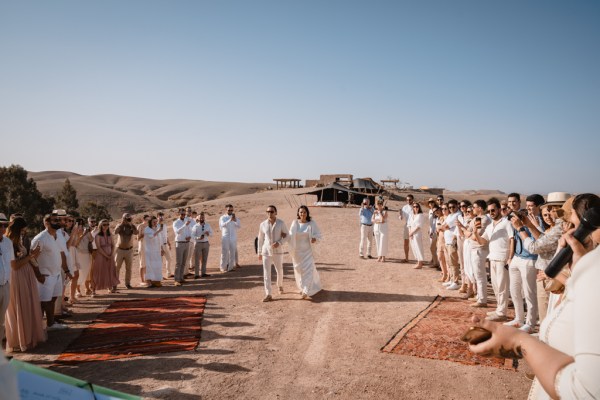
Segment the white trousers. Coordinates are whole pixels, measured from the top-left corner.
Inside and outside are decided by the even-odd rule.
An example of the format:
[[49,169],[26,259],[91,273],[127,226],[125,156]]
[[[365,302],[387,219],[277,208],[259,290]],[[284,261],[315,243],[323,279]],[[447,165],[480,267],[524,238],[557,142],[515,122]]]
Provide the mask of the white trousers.
[[276,254],[272,256],[268,256],[264,255],[262,257],[263,266],[264,286],[266,295],[272,295],[271,285],[272,287],[271,275],[272,270],[271,265],[275,266],[277,277],[277,287],[283,287],[283,254]]
[[476,285],[477,289],[477,303],[487,303],[487,283],[486,262],[487,256],[489,252],[483,249],[479,248],[471,249],[470,255],[471,259],[471,266],[475,280]]
[[[534,265],[536,261],[524,259],[517,256],[514,256],[509,267],[510,285],[510,291],[515,310],[515,319],[522,323],[525,319],[525,323],[532,326],[536,325],[538,317],[537,290],[536,279],[537,271]],[[523,294],[524,293],[528,309],[527,318],[524,317]]]
[[507,314],[509,294],[509,272],[505,267],[505,261],[490,260],[490,271],[492,286],[496,298],[497,304],[496,313],[502,316],[506,316]]
[[373,232],[373,225],[367,225],[361,224],[361,236],[359,248],[359,256],[365,256],[364,250],[366,244],[366,255],[370,257],[372,253],[373,237],[374,239]]
[[220,269],[225,272],[228,271],[232,271],[235,267],[236,261],[237,243],[237,239],[233,239],[228,237],[222,237],[221,246],[222,247]]
[[171,261],[171,250],[170,250],[168,245],[163,243],[162,247],[164,260],[165,270],[166,268],[167,277],[174,274],[174,273]]

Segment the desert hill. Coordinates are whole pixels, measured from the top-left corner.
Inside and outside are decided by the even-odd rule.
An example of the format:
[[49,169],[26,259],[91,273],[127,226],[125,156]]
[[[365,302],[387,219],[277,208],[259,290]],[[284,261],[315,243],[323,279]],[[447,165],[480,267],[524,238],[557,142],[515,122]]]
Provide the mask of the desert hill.
[[86,176],[64,171],[45,171],[41,172],[29,172],[29,176],[35,180],[40,191],[45,194],[54,196],[60,191],[67,177],[77,192],[80,205],[92,201],[105,205],[113,217],[117,217],[124,211],[135,213],[153,210],[166,209],[228,197],[253,193],[264,190],[271,185],[266,183],[251,183],[221,182],[181,179],[172,179],[162,180],[107,174]]

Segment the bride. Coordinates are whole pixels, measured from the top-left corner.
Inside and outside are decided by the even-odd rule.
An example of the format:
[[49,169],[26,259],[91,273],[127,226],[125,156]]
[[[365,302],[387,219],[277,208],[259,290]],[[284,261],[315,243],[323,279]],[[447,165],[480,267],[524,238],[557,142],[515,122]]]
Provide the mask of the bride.
[[303,299],[308,299],[322,289],[319,275],[314,262],[312,245],[321,239],[321,233],[316,223],[311,220],[309,210],[307,206],[302,205],[298,208],[297,215],[297,219],[292,222],[289,236],[294,273],[297,285],[300,290]]

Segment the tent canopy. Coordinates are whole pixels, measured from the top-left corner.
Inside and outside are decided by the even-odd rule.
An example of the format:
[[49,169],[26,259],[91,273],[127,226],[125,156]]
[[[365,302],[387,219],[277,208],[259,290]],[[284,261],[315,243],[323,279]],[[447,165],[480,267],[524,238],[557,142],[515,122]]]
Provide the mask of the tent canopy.
[[353,204],[361,204],[364,198],[369,198],[372,204],[375,202],[375,194],[364,193],[349,189],[344,186],[334,182],[328,185],[308,193],[306,194],[312,194],[317,196],[319,202],[341,202]]

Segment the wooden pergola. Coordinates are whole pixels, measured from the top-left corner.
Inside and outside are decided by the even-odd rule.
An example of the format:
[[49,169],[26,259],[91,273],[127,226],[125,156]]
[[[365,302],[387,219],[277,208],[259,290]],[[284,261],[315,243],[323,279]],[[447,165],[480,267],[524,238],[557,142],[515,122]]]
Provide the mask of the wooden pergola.
[[275,178],[273,179],[276,183],[276,189],[279,190],[281,185],[282,190],[284,188],[299,188],[300,186],[300,179],[292,178]]
[[385,186],[390,186],[397,187],[398,182],[399,184],[399,179],[384,179],[386,180],[381,180],[381,183]]

